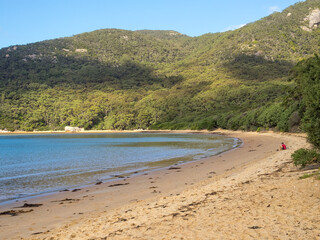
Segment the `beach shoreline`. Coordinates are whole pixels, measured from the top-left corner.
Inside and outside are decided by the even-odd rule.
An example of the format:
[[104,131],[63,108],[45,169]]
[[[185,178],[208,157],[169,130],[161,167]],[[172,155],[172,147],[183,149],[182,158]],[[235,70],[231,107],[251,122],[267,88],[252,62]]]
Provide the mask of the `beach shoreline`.
[[[0,239],[19,239],[23,238],[38,239],[68,239],[72,238],[79,239],[98,239],[102,236],[110,236],[115,239],[136,239],[140,238],[136,229],[128,220],[118,221],[118,225],[111,219],[127,219],[126,215],[130,212],[132,219],[144,218],[151,218],[143,224],[152,225],[157,221],[155,208],[145,207],[166,202],[167,207],[161,211],[165,216],[165,211],[169,214],[174,207],[186,201],[196,201],[200,195],[207,196],[216,195],[217,189],[226,188],[238,180],[245,178],[250,182],[255,177],[244,174],[249,169],[262,172],[275,168],[288,161],[290,154],[295,148],[307,146],[305,138],[288,134],[235,132],[223,130],[211,131],[205,133],[216,133],[242,139],[243,143],[240,147],[222,154],[193,162],[187,163],[174,167],[151,172],[130,178],[120,179],[111,183],[103,183],[74,191],[63,192],[28,201],[29,207],[25,208],[18,208],[27,202],[16,202],[9,206],[0,206],[0,212],[13,210],[26,211],[16,216],[0,215]],[[168,223],[170,224],[170,219],[166,222],[153,231],[148,230],[151,235],[142,239],[165,239],[156,234]],[[276,151],[281,141],[288,143],[289,151]],[[107,226],[113,221],[113,227],[105,229],[99,220],[107,218],[106,222]],[[121,234],[114,234],[116,224],[122,228]],[[175,236],[171,229],[167,229],[167,236]],[[75,229],[81,224],[81,233]],[[43,204],[37,208],[34,204]],[[200,191],[205,194],[196,194]],[[184,195],[184,201],[180,200]],[[171,223],[176,222],[172,218]],[[214,189],[209,188],[215,185]],[[197,239],[207,239],[201,237]],[[185,196],[194,196],[189,198]],[[154,221],[151,216],[155,217]]]
[[[116,169],[112,172],[110,169],[104,176],[100,175],[96,180],[92,180],[89,182],[85,182],[78,184],[68,185],[56,187],[51,190],[42,191],[34,192],[23,192],[23,194],[18,195],[5,199],[0,198],[0,205],[7,205],[16,201],[26,201],[34,199],[43,196],[55,194],[55,193],[65,189],[84,188],[95,184],[98,182],[112,182],[116,180],[120,177],[132,177],[146,173],[163,169],[172,165],[180,165],[189,162],[196,161],[202,158],[219,154],[225,151],[228,151],[234,148],[238,147],[241,142],[237,139],[232,138],[233,140],[233,146],[231,146],[231,149],[223,149],[209,153],[210,148],[207,153],[200,156],[193,157],[183,156],[173,157],[166,159],[158,160],[155,165],[151,160],[152,165],[145,166],[138,168],[136,166],[132,166],[132,168],[128,168],[120,170]],[[44,135],[49,136],[52,134],[56,136],[56,137],[61,134],[77,135],[82,134],[83,137],[86,137],[86,134],[102,134],[102,136],[107,136],[107,134],[133,134],[141,136],[151,134],[159,134],[163,133],[166,137],[169,134],[176,135],[174,134],[179,134],[178,136],[187,134],[202,134],[207,136],[212,135],[221,136],[221,135],[207,131],[193,131],[189,130],[175,131],[139,131],[136,130],[132,131],[103,131],[89,131],[72,133],[60,132],[36,132],[14,133],[8,134],[15,136],[20,135],[18,137],[28,135],[28,136],[40,135]]]

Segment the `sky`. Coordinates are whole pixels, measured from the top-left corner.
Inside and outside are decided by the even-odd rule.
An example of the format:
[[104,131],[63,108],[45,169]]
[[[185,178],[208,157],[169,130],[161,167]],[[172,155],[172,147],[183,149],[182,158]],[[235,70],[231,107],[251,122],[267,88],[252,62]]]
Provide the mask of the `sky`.
[[68,37],[85,32],[108,28],[113,28],[129,30],[140,30],[144,29],[155,30],[174,30],[189,36],[199,36],[208,33],[222,32],[238,28],[246,24],[260,19],[276,11],[280,12],[289,6],[299,2],[298,0],[0,0],[0,48],[30,43],[62,37]]

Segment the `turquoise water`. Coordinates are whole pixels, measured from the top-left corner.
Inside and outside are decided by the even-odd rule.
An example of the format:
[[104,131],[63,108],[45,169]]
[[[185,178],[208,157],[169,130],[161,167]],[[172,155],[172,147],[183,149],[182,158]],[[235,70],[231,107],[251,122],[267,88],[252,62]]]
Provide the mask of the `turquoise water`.
[[140,172],[163,167],[178,163],[195,160],[217,154],[235,147],[240,144],[238,140],[221,136],[206,134],[195,134],[131,133],[101,133],[91,134],[84,134],[11,135],[0,136],[0,201],[37,195],[61,190],[112,179],[117,175],[131,175]]

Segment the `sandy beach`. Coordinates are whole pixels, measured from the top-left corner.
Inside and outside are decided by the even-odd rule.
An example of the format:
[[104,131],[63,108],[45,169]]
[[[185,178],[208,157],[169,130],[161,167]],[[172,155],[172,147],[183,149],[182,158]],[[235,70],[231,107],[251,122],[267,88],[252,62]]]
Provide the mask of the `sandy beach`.
[[[313,178],[299,179],[304,173],[309,173],[316,170],[301,170],[292,165],[291,154],[297,149],[309,146],[304,136],[291,134],[246,132],[218,130],[214,132],[241,139],[243,143],[241,147],[210,158],[137,175],[129,178],[119,177],[117,181],[100,183],[100,184],[21,201],[11,203],[0,207],[0,239],[147,239],[320,239],[320,181]],[[276,151],[283,140],[289,148],[284,151]]]

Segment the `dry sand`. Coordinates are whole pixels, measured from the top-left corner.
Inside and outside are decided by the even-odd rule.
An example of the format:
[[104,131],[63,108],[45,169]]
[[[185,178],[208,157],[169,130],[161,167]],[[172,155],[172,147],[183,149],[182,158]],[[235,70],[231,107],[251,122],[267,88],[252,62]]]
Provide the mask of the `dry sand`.
[[[40,203],[44,205],[38,207],[18,208],[27,202],[19,202],[0,207],[0,212],[11,210],[16,211],[33,211],[19,214],[16,216],[0,215],[0,239],[320,239],[320,181],[313,178],[298,179],[305,172],[309,172],[314,170],[302,171],[293,166],[290,156],[293,151],[299,148],[309,146],[304,137],[296,135],[268,133],[254,133],[223,131],[221,133],[242,139],[244,144],[239,148],[214,157],[174,167],[135,176],[110,183],[104,183],[72,192],[65,192],[28,200],[28,204]],[[287,143],[288,151],[276,151],[282,141]]]

